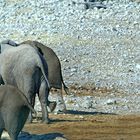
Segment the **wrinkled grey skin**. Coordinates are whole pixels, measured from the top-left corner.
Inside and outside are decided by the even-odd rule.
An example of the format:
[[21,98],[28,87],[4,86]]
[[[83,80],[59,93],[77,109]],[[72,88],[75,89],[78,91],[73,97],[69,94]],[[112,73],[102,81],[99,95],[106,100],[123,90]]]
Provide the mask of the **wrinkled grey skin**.
[[[59,59],[55,53],[52,49],[46,46],[39,42],[35,41],[27,40],[29,41],[22,42],[21,44],[29,44],[33,47],[38,49],[39,52],[43,55],[44,55],[44,57],[47,63],[48,67],[48,78],[50,85],[50,89],[51,87],[61,90],[57,93],[59,94],[58,97],[59,100],[62,105],[61,111],[64,112],[66,112],[66,107],[62,94],[62,86],[63,86],[66,93],[67,95],[68,93],[68,89],[65,84],[63,80],[61,68],[61,65]],[[14,41],[8,40],[1,42],[1,44],[3,43],[12,45],[13,46],[18,46],[19,44],[16,44]],[[5,45],[1,45],[1,49],[3,50],[6,46]]]
[[44,55],[44,57],[48,65],[48,78],[50,85],[50,87],[57,88],[55,89],[60,89],[60,91],[58,93],[59,102],[62,104],[61,109],[60,111],[65,112],[66,112],[66,106],[63,98],[62,91],[62,86],[63,86],[66,93],[67,95],[68,93],[68,89],[65,84],[63,80],[61,68],[61,65],[59,59],[55,53],[52,49],[46,46],[39,42],[35,41],[28,40],[28,41],[23,42],[20,44],[25,44],[23,43],[29,44],[33,47],[38,49],[39,52],[43,55]]
[[12,140],[17,140],[18,135],[19,133],[22,129],[28,117],[29,113],[30,110],[34,112],[36,114],[35,110],[32,107],[23,93],[17,88],[13,86],[9,85],[4,85],[0,86],[0,140],[3,130],[6,130],[8,133],[11,139]]
[[[42,109],[42,121],[46,123],[49,123],[48,113],[47,106],[49,106],[51,111],[55,108],[56,104],[56,102],[51,102],[48,100],[49,92],[49,87],[50,89],[49,83],[47,79],[48,72],[47,71],[47,64],[46,64],[44,59],[40,53],[34,49],[34,48],[27,44],[22,44],[24,45],[20,45],[20,47],[13,47],[9,45],[8,49],[6,49],[1,53],[0,58],[0,73],[4,84],[8,84],[13,85],[17,87],[24,93],[31,104],[34,105],[34,101],[36,93],[38,93],[38,94]],[[32,123],[32,115],[30,112],[29,116],[28,121]]]

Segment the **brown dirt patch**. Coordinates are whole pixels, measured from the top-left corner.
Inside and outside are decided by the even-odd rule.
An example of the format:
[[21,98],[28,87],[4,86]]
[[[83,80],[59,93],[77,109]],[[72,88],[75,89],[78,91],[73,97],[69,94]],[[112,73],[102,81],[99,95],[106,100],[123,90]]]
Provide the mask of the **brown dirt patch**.
[[[87,84],[79,86],[78,84],[75,84],[69,87],[69,92],[76,95],[77,96],[89,96],[87,95],[94,96],[105,96],[112,93],[112,92],[114,93],[115,91],[115,94],[122,94],[122,91],[119,91],[115,89],[110,89],[106,87],[102,87],[98,88],[94,86],[96,85],[92,84]],[[56,92],[59,92],[57,89],[53,88],[51,89],[51,93],[56,94],[58,93]],[[64,91],[63,90],[63,94],[66,95]]]
[[64,114],[58,115],[50,114],[50,118],[54,118],[53,119],[51,124],[42,124],[38,122],[35,122],[31,124],[26,124],[23,130],[33,134],[39,134],[56,133],[56,132],[65,134],[63,135],[70,140],[139,140],[140,138],[140,115],[113,115],[76,115],[68,114],[62,115]]

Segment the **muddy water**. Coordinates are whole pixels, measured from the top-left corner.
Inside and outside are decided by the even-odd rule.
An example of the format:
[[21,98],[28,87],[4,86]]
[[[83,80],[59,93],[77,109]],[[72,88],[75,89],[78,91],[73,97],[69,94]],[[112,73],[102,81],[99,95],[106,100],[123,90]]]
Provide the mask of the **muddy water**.
[[69,140],[139,140],[140,138],[140,115],[91,115],[75,115],[67,114],[65,115],[50,115],[51,118],[53,118],[52,123],[47,125],[46,124],[42,124],[37,121],[32,124],[26,124],[23,130],[28,132],[31,134],[40,134],[57,133],[64,134],[64,138],[65,137]]

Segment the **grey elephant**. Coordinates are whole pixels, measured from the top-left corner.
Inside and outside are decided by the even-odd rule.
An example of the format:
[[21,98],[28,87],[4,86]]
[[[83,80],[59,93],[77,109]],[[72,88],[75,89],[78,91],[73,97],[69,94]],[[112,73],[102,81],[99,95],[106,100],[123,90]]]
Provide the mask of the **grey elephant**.
[[28,101],[25,95],[17,88],[13,86],[9,85],[4,85],[0,86],[0,140],[3,130],[7,130],[8,133],[11,139],[12,140],[17,140],[18,135],[19,133],[22,129],[28,117],[29,112],[30,110],[36,114],[36,112]]
[[[0,74],[4,83],[4,84],[8,84],[13,85],[17,87],[24,93],[31,104],[34,105],[34,101],[36,93],[38,93],[38,96],[41,104],[42,110],[42,121],[49,124],[49,120],[47,106],[49,106],[51,111],[55,109],[56,103],[57,102],[50,102],[48,99],[50,86],[47,78],[48,74],[48,68],[46,63],[42,55],[32,47],[31,46],[27,44],[23,44],[18,47],[13,47],[8,44],[5,44],[9,47],[0,54]],[[32,123],[32,115],[30,112],[29,116],[28,121]]]
[[44,57],[48,65],[48,78],[50,85],[51,89],[52,87],[58,89],[59,89],[61,90],[57,93],[59,94],[58,99],[59,97],[59,102],[60,102],[62,106],[61,105],[61,110],[59,111],[66,112],[66,106],[63,98],[62,91],[62,87],[63,87],[67,95],[68,94],[69,94],[68,88],[65,84],[63,80],[63,78],[61,68],[61,64],[59,59],[54,51],[50,48],[37,41],[33,41],[30,40],[26,41],[25,41],[20,44],[29,44],[33,47],[38,49],[39,52],[43,55],[44,55]]
[[[63,78],[61,68],[61,64],[58,57],[57,56],[54,51],[50,48],[46,46],[39,42],[35,41],[27,40],[29,41],[25,41],[21,43],[22,44],[29,44],[33,47],[38,49],[39,52],[43,55],[44,55],[44,57],[48,65],[48,79],[50,84],[50,88],[55,87],[53,88],[59,89],[61,90],[57,93],[59,94],[58,97],[59,101],[62,106],[61,105],[61,110],[59,111],[66,112],[66,107],[62,94],[62,88],[63,86],[66,93],[66,94],[70,94],[69,93],[68,89],[63,80]],[[16,47],[16,46],[21,45],[19,44],[18,44],[11,40],[6,40],[2,42],[1,43],[1,50],[5,49],[6,47],[5,43],[6,44],[9,44]]]

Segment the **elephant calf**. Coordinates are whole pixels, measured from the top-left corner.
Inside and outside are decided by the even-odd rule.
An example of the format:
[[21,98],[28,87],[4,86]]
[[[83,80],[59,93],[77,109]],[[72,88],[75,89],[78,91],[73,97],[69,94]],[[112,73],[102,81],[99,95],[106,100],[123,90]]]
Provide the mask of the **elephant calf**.
[[7,130],[8,133],[11,139],[12,140],[17,140],[18,135],[21,130],[23,127],[26,121],[30,110],[36,113],[35,111],[30,104],[25,96],[20,90],[13,86],[9,85],[3,85],[1,86],[0,87],[0,138],[1,138],[2,133],[4,129]]

